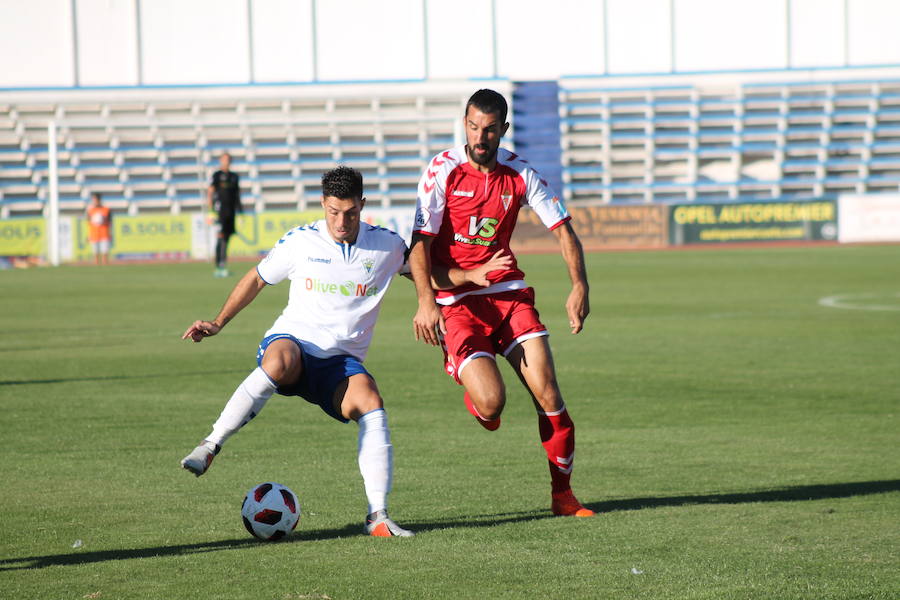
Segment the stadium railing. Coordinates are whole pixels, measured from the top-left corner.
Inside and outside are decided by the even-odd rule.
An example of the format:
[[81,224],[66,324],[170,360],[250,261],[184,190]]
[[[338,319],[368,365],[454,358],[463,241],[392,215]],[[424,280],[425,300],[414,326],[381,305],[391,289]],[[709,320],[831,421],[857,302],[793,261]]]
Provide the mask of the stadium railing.
[[[59,128],[59,191],[63,211],[82,211],[92,190],[100,191],[114,208],[130,212],[199,210],[204,206],[206,185],[222,151],[233,155],[233,168],[242,176],[244,201],[258,211],[273,208],[302,209],[315,200],[320,172],[340,162],[359,168],[366,177],[370,205],[405,206],[414,203],[417,178],[432,155],[460,140],[459,114],[472,88],[471,81],[451,84],[396,84],[294,87],[272,90],[235,88],[185,98],[185,92],[142,90],[101,101],[75,91],[52,103],[41,96],[0,102],[0,217],[42,212],[48,193],[47,122],[55,120]],[[602,87],[593,78],[560,81],[561,155],[564,197],[570,202],[675,202],[761,198],[807,198],[846,192],[896,191],[900,185],[900,71],[893,78],[778,82],[706,79],[671,85]],[[510,82],[491,82],[492,86],[509,94]]]
[[[57,122],[59,146],[58,158],[60,207],[65,212],[83,211],[92,191],[102,192],[108,205],[133,214],[148,211],[200,210],[205,204],[206,186],[222,152],[227,151],[233,156],[233,168],[242,178],[242,197],[249,208],[259,211],[274,208],[303,209],[318,198],[320,173],[340,162],[362,170],[371,206],[413,205],[418,178],[432,156],[462,140],[460,115],[473,86],[469,81],[452,84],[401,84],[289,87],[270,92],[253,89],[254,97],[242,96],[243,90],[222,90],[201,99],[174,98],[171,90],[139,100],[129,97],[98,102],[73,93],[57,104],[39,100],[0,103],[0,217],[42,212],[47,202],[49,165],[47,123]],[[508,94],[509,82],[499,81],[491,84]]]
[[803,198],[851,192],[896,191],[900,185],[900,80],[871,80],[761,83],[733,81],[723,84],[712,78],[704,83],[655,87],[604,88],[592,79],[563,81],[560,90],[560,106],[564,197],[570,202],[684,202],[704,200]]

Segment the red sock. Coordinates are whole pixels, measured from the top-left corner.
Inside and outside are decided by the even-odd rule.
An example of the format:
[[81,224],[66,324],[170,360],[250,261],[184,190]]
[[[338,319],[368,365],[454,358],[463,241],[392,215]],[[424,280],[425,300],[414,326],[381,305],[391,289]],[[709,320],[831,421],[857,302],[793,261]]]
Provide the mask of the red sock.
[[553,494],[564,492],[570,489],[570,478],[574,460],[575,442],[575,430],[574,425],[565,407],[560,410],[548,413],[538,413],[538,419],[539,431],[542,443],[547,454]]

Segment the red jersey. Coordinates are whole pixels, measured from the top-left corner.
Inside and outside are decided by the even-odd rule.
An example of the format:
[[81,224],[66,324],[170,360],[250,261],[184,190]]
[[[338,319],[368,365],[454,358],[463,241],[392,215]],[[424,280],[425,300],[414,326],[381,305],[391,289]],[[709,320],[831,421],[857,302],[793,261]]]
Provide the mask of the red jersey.
[[[469,270],[487,262],[498,250],[504,249],[511,257],[510,242],[521,206],[528,204],[551,231],[570,219],[565,207],[547,183],[524,159],[503,148],[498,149],[496,166],[490,173],[483,173],[469,164],[464,144],[444,152],[433,158],[419,182],[414,232],[433,237],[431,256],[433,263]],[[436,292],[437,303],[447,305],[468,294],[486,294],[525,288],[524,276],[513,256],[511,268],[490,273],[491,285],[486,288],[471,284]]]

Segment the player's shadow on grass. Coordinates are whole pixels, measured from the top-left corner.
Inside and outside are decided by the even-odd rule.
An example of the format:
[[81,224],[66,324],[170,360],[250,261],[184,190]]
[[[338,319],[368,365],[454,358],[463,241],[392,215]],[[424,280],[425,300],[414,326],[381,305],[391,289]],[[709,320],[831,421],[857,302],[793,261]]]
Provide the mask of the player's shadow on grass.
[[206,371],[159,374],[121,375],[57,378],[35,379],[7,380],[0,380],[0,386],[44,384],[88,382],[119,381],[124,380],[153,379],[180,377],[192,377],[200,375],[223,374],[232,374],[245,372],[245,370],[237,369],[230,370]]
[[900,480],[880,480],[861,482],[796,486],[769,490],[746,492],[699,495],[687,495],[622,499],[585,504],[595,512],[606,512],[701,504],[731,504],[765,502],[782,502],[833,499],[890,492],[900,490]]
[[[114,550],[93,551],[77,550],[62,554],[5,559],[0,559],[0,572],[5,571],[40,569],[53,566],[65,566],[112,561],[186,555],[237,549],[266,543],[247,536],[240,539],[223,540],[203,543]],[[290,544],[359,536],[363,532],[360,524],[349,524],[343,528],[305,531],[300,530],[277,544]]]
[[[732,504],[766,502],[782,502],[833,499],[900,491],[900,480],[881,480],[876,481],[798,486],[760,491],[732,493],[633,498],[587,503],[583,505],[600,514],[621,511],[637,510],[660,507],[705,504]],[[455,518],[439,522],[406,522],[405,526],[419,532],[435,529],[443,529],[458,526],[492,526],[555,517],[545,509],[492,515],[472,515],[463,520]]]
[[[661,507],[703,504],[725,504],[802,501],[832,499],[900,491],[900,480],[881,480],[876,481],[798,486],[763,491],[719,494],[635,498],[589,503],[585,505],[600,513]],[[92,551],[79,550],[63,554],[0,559],[0,571],[43,569],[52,566],[64,566],[111,561],[183,555],[238,549],[261,543],[248,537],[244,538],[203,543],[118,550]],[[487,527],[553,517],[545,509],[512,513],[475,515],[436,521],[403,523],[418,532],[461,527]],[[357,524],[349,524],[341,529],[303,530],[278,544],[305,543],[361,535],[361,527]]]

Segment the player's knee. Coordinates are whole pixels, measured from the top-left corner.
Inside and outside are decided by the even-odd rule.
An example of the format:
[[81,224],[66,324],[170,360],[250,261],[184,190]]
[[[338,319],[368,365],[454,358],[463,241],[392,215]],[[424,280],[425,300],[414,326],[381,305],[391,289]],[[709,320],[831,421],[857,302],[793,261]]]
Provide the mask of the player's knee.
[[493,420],[500,417],[505,405],[505,390],[501,388],[500,389],[490,390],[470,395],[480,415],[487,420]]
[[500,417],[502,413],[503,407],[502,405],[491,408],[483,408],[479,409],[479,414],[486,420],[494,420]]
[[362,415],[375,410],[382,409],[384,405],[383,400],[379,394],[374,393],[361,398],[357,406],[358,412]]
[[377,392],[364,394],[357,394],[350,400],[345,399],[341,407],[341,411],[344,416],[355,421],[367,413],[384,408],[383,400]]
[[280,385],[285,385],[293,383],[299,378],[301,367],[299,353],[287,352],[271,352],[267,351],[264,356],[262,362],[262,368],[271,379]]

